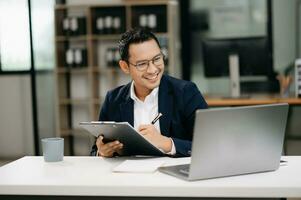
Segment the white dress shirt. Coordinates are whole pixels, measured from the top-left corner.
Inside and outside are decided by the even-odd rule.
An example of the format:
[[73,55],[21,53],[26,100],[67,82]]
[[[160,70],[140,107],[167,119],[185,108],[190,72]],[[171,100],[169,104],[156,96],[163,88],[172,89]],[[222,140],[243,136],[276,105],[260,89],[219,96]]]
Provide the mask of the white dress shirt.
[[[158,87],[152,90],[152,92],[147,96],[146,97],[144,101],[142,101],[136,96],[134,88],[134,82],[133,80],[131,85],[130,92],[130,96],[134,101],[134,127],[137,131],[139,127],[139,126],[143,124],[151,124],[151,123],[155,118],[158,114],[158,95],[159,89]],[[171,139],[172,144],[172,148],[170,152],[166,154],[174,155],[176,152],[175,146],[173,140]],[[161,135],[159,119],[154,125],[157,130]]]

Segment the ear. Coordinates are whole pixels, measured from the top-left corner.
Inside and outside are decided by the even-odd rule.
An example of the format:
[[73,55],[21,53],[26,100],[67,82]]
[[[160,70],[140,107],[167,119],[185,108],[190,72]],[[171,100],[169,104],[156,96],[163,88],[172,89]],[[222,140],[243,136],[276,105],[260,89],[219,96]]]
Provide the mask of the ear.
[[129,74],[130,73],[129,68],[129,67],[126,61],[122,60],[119,61],[119,66],[124,73]]

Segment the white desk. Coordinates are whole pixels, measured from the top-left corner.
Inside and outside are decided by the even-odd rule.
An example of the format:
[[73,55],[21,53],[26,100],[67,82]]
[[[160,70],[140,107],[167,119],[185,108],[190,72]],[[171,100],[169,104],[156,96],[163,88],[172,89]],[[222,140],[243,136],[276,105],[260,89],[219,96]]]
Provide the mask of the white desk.
[[[159,172],[151,173],[111,173],[112,167],[113,168],[126,158],[105,159],[94,157],[64,157],[64,162],[52,163],[45,163],[42,157],[24,157],[0,168],[0,195],[42,195],[73,196],[139,197],[253,197],[301,197],[301,156],[291,156],[282,158],[288,161],[287,166],[281,166],[279,170],[271,172],[223,178],[190,182],[185,181]],[[167,164],[185,163],[189,163],[189,158],[154,158],[165,160]]]

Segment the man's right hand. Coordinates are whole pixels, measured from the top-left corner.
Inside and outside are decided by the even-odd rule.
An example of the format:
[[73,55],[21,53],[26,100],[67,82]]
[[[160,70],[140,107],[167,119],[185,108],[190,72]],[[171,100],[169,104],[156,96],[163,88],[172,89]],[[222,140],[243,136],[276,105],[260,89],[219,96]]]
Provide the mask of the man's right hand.
[[111,142],[105,143],[103,143],[103,137],[101,136],[99,136],[96,142],[96,145],[98,149],[98,156],[107,157],[113,157],[113,155],[115,152],[119,154],[121,154],[121,151],[123,147],[123,144],[116,140]]

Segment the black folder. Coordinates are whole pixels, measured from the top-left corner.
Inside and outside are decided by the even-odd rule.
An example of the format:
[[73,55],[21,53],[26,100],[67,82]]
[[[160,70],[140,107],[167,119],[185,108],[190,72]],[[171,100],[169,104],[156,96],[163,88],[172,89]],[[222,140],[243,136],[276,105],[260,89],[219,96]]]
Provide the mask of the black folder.
[[123,144],[123,155],[129,156],[134,155],[158,156],[164,156],[165,154],[140,134],[127,122],[100,121],[95,121],[91,122],[80,122],[80,126],[96,137],[103,136],[104,143],[112,141],[117,140]]

